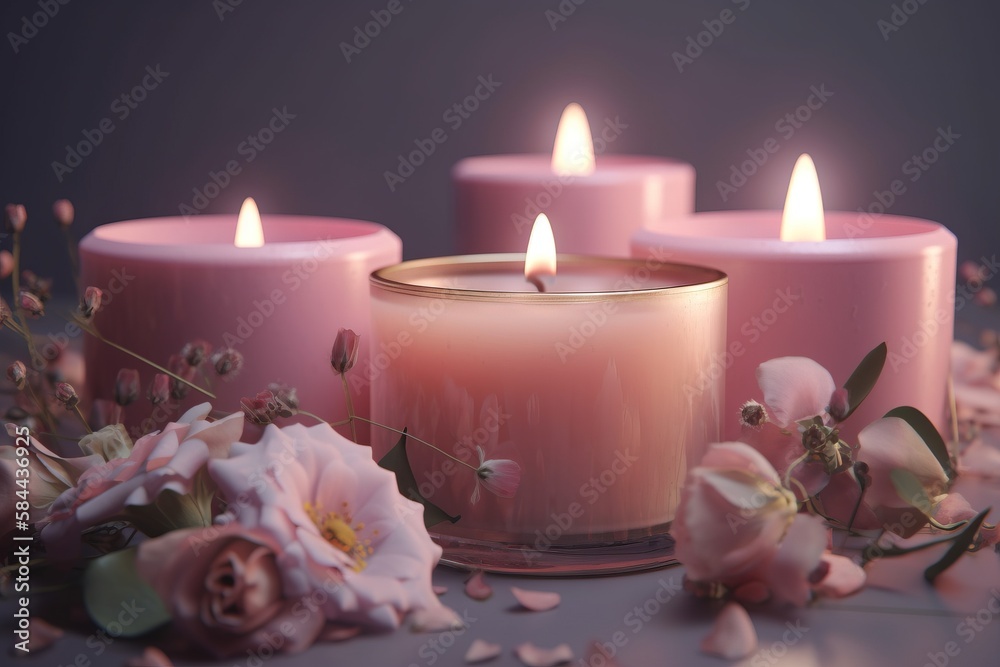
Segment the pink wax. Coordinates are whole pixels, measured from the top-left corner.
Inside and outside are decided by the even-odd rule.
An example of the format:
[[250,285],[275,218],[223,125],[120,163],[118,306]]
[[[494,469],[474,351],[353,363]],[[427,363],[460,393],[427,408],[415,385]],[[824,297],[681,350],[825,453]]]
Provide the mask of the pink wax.
[[[475,473],[410,440],[407,451],[422,494],[462,520],[434,528],[449,558],[488,569],[527,570],[562,548],[631,542],[665,534],[675,512],[686,471],[699,460],[704,446],[720,437],[721,379],[716,379],[693,401],[681,392],[685,383],[694,382],[724,348],[726,278],[715,270],[659,262],[560,255],[557,275],[546,293],[538,293],[523,279],[524,255],[487,255],[412,261],[375,272],[372,279],[373,344],[386,358],[372,386],[372,418],[410,433],[475,466],[479,464],[476,448],[481,446],[487,459],[512,459],[522,467],[521,485],[514,498],[502,498],[483,489],[478,503],[469,502],[476,484]],[[376,455],[384,454],[398,439],[394,434],[371,430]],[[470,561],[454,557],[451,547],[473,554]],[[594,563],[583,557],[576,565],[585,570]]]
[[558,175],[552,171],[550,155],[530,154],[470,157],[457,162],[452,172],[457,240],[460,253],[523,252],[536,215],[543,212],[550,218],[559,251],[568,253],[628,257],[631,233],[663,218],[688,214],[693,211],[695,172],[690,164],[656,157],[613,155],[597,156],[595,171],[586,175]]
[[[366,365],[370,346],[368,278],[372,270],[400,261],[401,241],[391,231],[377,224],[353,220],[292,216],[262,215],[265,244],[261,247],[236,247],[233,242],[237,219],[233,216],[201,216],[190,222],[182,218],[144,219],[99,226],[81,241],[82,283],[104,289],[106,302],[94,321],[104,336],[162,365],[187,342],[203,338],[216,348],[231,346],[243,354],[246,362],[239,376],[228,382],[213,376],[214,408],[227,412],[238,411],[240,398],[264,390],[270,382],[281,382],[296,388],[302,408],[334,421],[347,416],[341,383],[330,367],[331,349],[339,327],[350,328],[362,335],[358,366]],[[91,396],[111,399],[116,375],[121,366],[139,369],[144,393],[155,371],[87,335],[85,350]],[[186,406],[209,399],[192,390],[182,404],[171,411],[151,410],[145,395],[126,411],[126,421],[133,429],[149,417],[144,429],[160,428]],[[356,381],[352,387],[353,402],[360,414],[368,414],[368,382]]]
[[[684,218],[664,220],[655,228],[637,232],[632,243],[633,255],[712,265],[730,276],[727,353],[715,361],[708,376],[726,371],[726,406],[724,429],[727,439],[739,438],[738,409],[745,400],[762,398],[755,377],[756,366],[767,359],[783,356],[811,356],[830,371],[838,385],[843,383],[865,355],[882,341],[887,342],[889,357],[875,390],[842,429],[852,443],[859,429],[897,406],[910,405],[922,410],[940,429],[944,430],[950,348],[953,335],[954,297],[957,241],[952,233],[939,224],[919,219],[885,215],[876,218],[849,212],[826,212],[826,241],[788,242],[779,240],[781,211],[706,212]],[[696,383],[689,392],[697,396],[700,385]]]

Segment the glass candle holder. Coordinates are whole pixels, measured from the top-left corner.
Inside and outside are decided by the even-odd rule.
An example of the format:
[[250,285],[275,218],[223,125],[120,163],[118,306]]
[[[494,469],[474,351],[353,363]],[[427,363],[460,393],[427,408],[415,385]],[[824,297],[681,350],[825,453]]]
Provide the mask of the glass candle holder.
[[[372,273],[372,359],[365,375],[370,379],[372,418],[436,445],[453,459],[410,439],[406,449],[421,495],[461,520],[434,526],[431,531],[445,550],[445,562],[492,571],[546,574],[582,574],[642,569],[670,562],[672,543],[669,532],[687,472],[710,443],[720,440],[723,375],[712,371],[725,347],[727,277],[717,270],[650,259],[636,260],[559,255],[557,277],[541,292],[524,278],[524,255],[484,255],[409,261]],[[494,493],[475,471],[483,462],[507,459],[518,463],[521,483],[512,498]],[[381,457],[396,443],[398,436],[373,428],[374,455]]]

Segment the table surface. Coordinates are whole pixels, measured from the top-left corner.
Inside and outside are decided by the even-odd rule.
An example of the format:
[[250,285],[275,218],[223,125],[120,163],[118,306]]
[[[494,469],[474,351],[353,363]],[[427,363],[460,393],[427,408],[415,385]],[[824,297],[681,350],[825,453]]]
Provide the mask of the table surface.
[[[467,628],[454,632],[416,634],[404,628],[394,633],[365,635],[340,643],[318,644],[298,655],[278,655],[262,661],[249,655],[220,661],[174,658],[176,665],[230,665],[259,666],[365,665],[392,667],[465,665],[464,653],[475,638],[503,645],[503,654],[487,665],[521,665],[512,650],[524,641],[548,648],[564,643],[573,648],[573,666],[723,665],[727,662],[702,654],[697,646],[712,624],[716,607],[679,590],[685,572],[681,566],[625,575],[584,578],[547,578],[487,575],[495,594],[483,602],[467,598],[462,587],[467,574],[441,565],[434,573],[434,583],[449,587],[441,599],[467,621]],[[793,667],[891,665],[924,667],[1000,665],[1000,554],[990,548],[964,557],[932,585],[923,581],[923,569],[941,555],[943,546],[925,552],[874,562],[868,566],[868,584],[859,594],[840,600],[822,600],[803,609],[756,608],[750,611],[759,637],[759,650],[738,664],[753,666],[788,665]],[[121,665],[144,650],[145,641],[101,638],[84,622],[73,623],[65,636],[49,649],[10,663],[7,658],[12,636],[14,600],[0,600],[0,631],[4,638],[0,661],[6,664],[66,666]],[[989,522],[1000,522],[1000,481],[961,476],[955,486],[977,508],[994,506]],[[545,612],[520,611],[510,591],[510,586],[557,592],[563,597],[559,608]],[[72,593],[31,595],[33,615],[45,618],[49,610],[67,608]],[[603,642],[613,662],[589,651],[593,642]]]

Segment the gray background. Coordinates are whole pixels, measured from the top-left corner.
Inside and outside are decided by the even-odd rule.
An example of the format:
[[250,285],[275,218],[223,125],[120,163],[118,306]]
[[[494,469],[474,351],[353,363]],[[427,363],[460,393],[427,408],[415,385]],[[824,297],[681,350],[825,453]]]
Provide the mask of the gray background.
[[[865,208],[897,178],[908,186],[889,211],[939,220],[959,235],[961,258],[988,257],[998,245],[994,175],[998,150],[996,69],[1000,44],[994,35],[1000,11],[994,3],[907,0],[908,20],[886,38],[877,21],[890,21],[894,2],[747,1],[663,2],[562,1],[574,13],[553,24],[558,0],[487,2],[400,0],[402,9],[348,64],[341,47],[390,3],[227,0],[211,2],[7,0],[0,9],[2,100],[0,107],[0,199],[29,206],[27,265],[56,273],[64,290],[69,281],[48,209],[54,198],[69,197],[78,205],[77,237],[101,222],[173,214],[233,158],[243,168],[205,210],[235,214],[244,195],[254,195],[263,211],[353,217],[383,222],[402,237],[407,258],[452,252],[449,168],[468,155],[550,150],[558,115],[569,100],[582,102],[595,125],[618,116],[628,127],[608,152],[644,153],[682,158],[698,168],[698,210],[781,207],[792,163],[805,150],[816,159],[828,209]],[[449,138],[393,193],[386,185],[384,172],[440,126]],[[771,136],[782,146],[727,202],[720,197],[716,184]],[[116,128],[60,182],[51,165],[106,117]],[[455,130],[441,118],[449,107],[473,92],[482,74],[502,85]],[[915,183],[903,171],[904,162],[931,145],[941,127],[961,136]],[[239,144],[267,124],[275,106],[296,116],[249,165]],[[681,73],[672,58],[727,8],[736,17]],[[789,139],[774,124],[807,101],[811,86],[823,86],[834,95]],[[123,120],[114,101],[142,81],[147,65],[170,74]],[[48,3],[59,10],[34,34],[22,25]],[[14,52],[11,34],[31,34]]]

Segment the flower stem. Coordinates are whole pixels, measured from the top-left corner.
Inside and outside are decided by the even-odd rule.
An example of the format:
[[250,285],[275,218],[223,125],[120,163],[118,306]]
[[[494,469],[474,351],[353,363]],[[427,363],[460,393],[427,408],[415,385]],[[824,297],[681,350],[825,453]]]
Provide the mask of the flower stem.
[[14,301],[13,312],[20,325],[20,332],[26,341],[34,368],[39,371],[45,369],[45,363],[38,352],[25,314],[21,306],[20,293],[20,266],[21,232],[14,230],[12,253],[13,260],[12,285]]
[[358,441],[357,433],[354,420],[355,416],[352,399],[346,377],[342,372],[340,375],[345,396],[347,410],[351,429],[352,438],[356,444]]
[[407,437],[420,443],[430,448],[448,458],[474,471],[478,471],[479,468],[448,453],[427,441],[398,429],[388,426],[379,423],[356,415],[354,419],[370,424]]
[[94,433],[90,426],[79,407],[79,405],[74,405],[73,409],[78,418],[85,428],[88,433]]
[[216,398],[215,394],[208,390],[170,371],[158,364],[106,338],[90,323],[85,322],[79,318],[75,318],[78,325],[85,331],[99,340],[124,353],[181,382],[212,399]]

